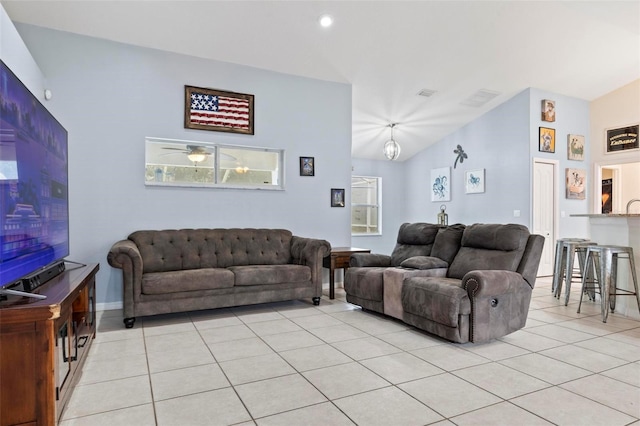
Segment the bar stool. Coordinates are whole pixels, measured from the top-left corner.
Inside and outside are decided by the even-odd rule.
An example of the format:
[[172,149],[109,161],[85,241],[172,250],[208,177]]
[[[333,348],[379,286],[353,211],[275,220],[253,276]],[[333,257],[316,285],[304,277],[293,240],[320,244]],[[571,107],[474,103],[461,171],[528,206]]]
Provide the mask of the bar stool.
[[[596,245],[597,243],[588,240],[568,239],[562,240],[562,248],[560,253],[561,257],[559,272],[557,279],[554,274],[554,281],[556,281],[554,296],[559,299],[561,295],[563,281],[566,281],[565,300],[565,306],[567,306],[569,301],[571,284],[574,278],[578,279],[581,283],[584,275],[585,267],[586,251],[588,246]],[[574,268],[574,260],[577,254],[578,260],[578,269]]]
[[[636,301],[640,312],[640,295],[638,291],[638,284],[632,247],[617,246],[611,245],[593,245],[587,247],[585,263],[585,271],[595,270],[596,278],[591,280],[587,278],[587,273],[583,274],[581,295],[577,313],[579,313],[584,292],[591,290],[600,294],[601,298],[601,309],[603,322],[606,323],[610,307],[612,313],[615,311],[616,296],[636,296]],[[617,287],[617,279],[618,259],[628,258],[634,290],[632,291]]]
[[555,297],[558,282],[563,274],[563,267],[566,262],[566,249],[563,242],[568,241],[581,242],[588,241],[587,239],[577,238],[563,238],[556,241],[555,250],[554,267],[554,271],[552,281],[552,288],[551,290]]

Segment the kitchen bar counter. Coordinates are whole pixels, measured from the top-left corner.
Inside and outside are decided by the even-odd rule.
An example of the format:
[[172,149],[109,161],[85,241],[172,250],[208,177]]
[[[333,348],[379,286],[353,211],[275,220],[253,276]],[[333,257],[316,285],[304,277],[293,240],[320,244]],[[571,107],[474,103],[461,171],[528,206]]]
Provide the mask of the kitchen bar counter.
[[[640,214],[572,214],[571,217],[589,217],[590,237],[591,240],[603,245],[611,245],[628,246],[633,248],[636,267],[636,273],[640,278]],[[631,296],[617,297],[616,309],[615,312],[640,321],[640,314],[635,297]],[[626,260],[621,260],[618,270],[618,282],[621,287],[629,290],[633,289],[628,265]]]

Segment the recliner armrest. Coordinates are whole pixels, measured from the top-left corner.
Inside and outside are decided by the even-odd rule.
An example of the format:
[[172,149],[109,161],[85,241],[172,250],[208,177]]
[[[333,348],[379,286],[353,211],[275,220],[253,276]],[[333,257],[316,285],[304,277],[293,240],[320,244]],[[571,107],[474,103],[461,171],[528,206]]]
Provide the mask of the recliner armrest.
[[526,323],[532,289],[522,275],[516,272],[501,270],[473,270],[464,275],[461,284],[463,289],[467,292],[471,305],[470,331],[469,340],[476,343],[483,342],[504,336],[523,327]]
[[530,288],[527,282],[519,273],[510,271],[500,270],[474,270],[466,273],[462,280],[462,288],[466,290],[470,298],[474,297],[477,298],[507,293],[516,290],[524,285]]
[[353,253],[350,257],[350,267],[391,267],[391,257],[388,255],[377,254],[371,253]]

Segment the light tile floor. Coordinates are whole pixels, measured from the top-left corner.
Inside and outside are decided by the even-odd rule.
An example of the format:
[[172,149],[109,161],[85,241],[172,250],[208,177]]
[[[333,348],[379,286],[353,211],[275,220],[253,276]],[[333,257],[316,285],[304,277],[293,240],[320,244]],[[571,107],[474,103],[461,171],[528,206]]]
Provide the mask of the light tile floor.
[[121,311],[99,311],[98,331],[79,382],[62,416],[62,425],[157,425],[168,426],[215,425],[529,425],[640,425],[640,322],[610,314],[608,323],[602,324],[598,304],[583,301],[582,314],[577,314],[578,291],[574,291],[568,308],[552,297],[549,278],[538,279],[526,328],[486,344],[452,344],[396,321],[346,303],[341,288],[333,301],[325,295],[317,308],[307,300],[152,317],[138,318],[134,329],[124,329]]

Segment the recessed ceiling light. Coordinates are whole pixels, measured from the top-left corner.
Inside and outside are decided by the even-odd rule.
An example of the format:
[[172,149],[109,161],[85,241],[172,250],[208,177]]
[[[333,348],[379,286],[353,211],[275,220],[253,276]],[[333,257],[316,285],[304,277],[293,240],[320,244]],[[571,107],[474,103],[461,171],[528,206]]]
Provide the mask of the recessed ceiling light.
[[332,26],[333,22],[333,17],[327,14],[320,16],[319,21],[320,25],[324,28],[328,28],[328,27]]

